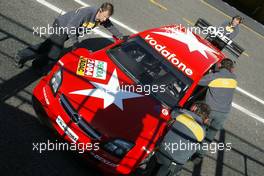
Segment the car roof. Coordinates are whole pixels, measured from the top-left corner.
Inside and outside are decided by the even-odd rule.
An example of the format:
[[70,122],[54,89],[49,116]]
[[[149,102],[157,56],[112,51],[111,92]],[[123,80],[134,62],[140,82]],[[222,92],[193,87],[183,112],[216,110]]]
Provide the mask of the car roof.
[[190,78],[194,80],[198,80],[216,63],[225,56],[209,42],[201,37],[195,34],[183,26],[181,25],[169,25],[144,31],[137,34],[142,38],[150,45],[154,48],[166,59]]

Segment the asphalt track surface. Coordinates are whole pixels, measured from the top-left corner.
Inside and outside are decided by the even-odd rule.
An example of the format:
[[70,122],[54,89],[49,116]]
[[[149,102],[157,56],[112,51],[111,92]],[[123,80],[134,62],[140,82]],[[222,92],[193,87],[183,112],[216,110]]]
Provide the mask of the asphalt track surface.
[[[40,26],[45,26],[52,23],[55,17],[59,15],[56,11],[61,10],[67,11],[81,7],[80,2],[72,0],[59,1],[51,0],[44,1],[38,0],[0,0],[0,7],[0,171],[1,175],[89,175],[102,175],[77,154],[73,152],[57,151],[51,151],[40,154],[32,149],[32,142],[41,142],[59,140],[50,130],[39,124],[31,105],[32,90],[40,78],[36,72],[30,68],[31,62],[22,69],[17,69],[14,65],[14,56],[17,51],[31,44],[36,44],[44,39],[33,35],[33,27]],[[264,175],[264,124],[263,120],[264,114],[264,77],[264,63],[263,59],[264,51],[264,37],[243,26],[236,41],[246,49],[246,55],[241,56],[236,68],[239,85],[244,91],[236,91],[234,99],[234,106],[225,125],[225,129],[217,136],[217,140],[228,143],[232,142],[232,150],[227,152],[208,153],[200,166],[194,166],[190,161],[186,166],[181,175],[214,175],[251,176]],[[156,1],[152,2],[147,0],[114,0],[115,12],[113,18],[129,27],[126,28],[116,25],[122,32],[126,34],[167,24],[178,23],[186,25],[193,23],[200,17],[206,19],[216,26],[228,17],[210,6],[203,1],[197,0],[176,0]],[[94,50],[102,47],[110,41],[100,35],[92,34],[83,39],[84,44],[90,49]],[[99,6],[103,1],[98,0],[83,0],[86,4]],[[99,41],[92,45],[95,37]],[[54,6],[45,6],[46,2]],[[159,2],[162,6],[154,3]]]

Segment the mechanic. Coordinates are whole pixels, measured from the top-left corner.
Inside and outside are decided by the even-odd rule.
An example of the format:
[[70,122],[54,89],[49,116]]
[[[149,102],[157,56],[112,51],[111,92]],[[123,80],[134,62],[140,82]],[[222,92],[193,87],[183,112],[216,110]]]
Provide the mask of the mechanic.
[[[231,18],[233,19],[230,21],[225,21],[219,26],[223,28],[223,32],[222,34],[232,40],[238,35],[239,31],[239,25],[242,23],[243,19],[241,16],[237,15]],[[226,43],[218,38],[219,37],[214,37],[213,41],[212,39],[212,44],[214,44],[218,49],[222,50],[226,45]]]
[[239,24],[241,24],[243,20],[243,18],[241,16],[237,15],[233,17],[231,21],[225,21],[221,24],[222,25],[220,26],[224,28],[224,32],[223,34],[232,40],[233,39],[238,35],[239,31]]
[[174,110],[171,114],[173,121],[171,126],[167,133],[162,140],[155,155],[156,155],[157,163],[161,166],[157,172],[157,176],[175,175],[180,172],[183,166],[192,156],[196,152],[197,148],[193,147],[186,149],[182,149],[178,147],[182,144],[185,144],[186,146],[192,144],[199,144],[204,139],[205,135],[205,129],[208,122],[208,117],[210,113],[210,108],[207,104],[200,102],[196,102],[191,106],[190,110],[180,109]]
[[[213,72],[206,75],[200,80],[199,85],[202,86],[206,86],[207,90],[205,98],[205,102],[210,106],[211,112],[209,117],[210,121],[210,125],[206,131],[206,136],[204,142],[211,143],[214,139],[218,130],[220,130],[223,128],[224,122],[227,118],[232,106],[232,101],[235,89],[237,86],[236,76],[233,72],[234,66],[233,60],[226,58],[221,61],[221,65],[219,71],[214,73]],[[203,157],[206,151],[199,150],[198,153],[200,159],[197,159],[196,163]]]
[[56,18],[53,24],[54,31],[59,31],[59,34],[55,33],[53,34],[47,39],[42,43],[38,46],[34,46],[30,48],[37,48],[36,50],[37,56],[32,58],[33,57],[23,57],[23,55],[28,55],[23,53],[23,52],[27,52],[26,49],[23,51],[23,50],[16,55],[17,66],[21,69],[27,60],[35,59],[32,64],[37,67],[41,67],[47,64],[50,59],[54,61],[58,60],[64,47],[65,40],[66,42],[68,39],[75,50],[79,43],[78,38],[81,32],[85,32],[90,31],[99,25],[103,26],[116,37],[120,39],[125,39],[128,37],[122,35],[112,23],[109,18],[114,12],[114,6],[110,3],[106,2],[101,5],[100,9],[93,7],[83,7],[76,10],[68,12]]

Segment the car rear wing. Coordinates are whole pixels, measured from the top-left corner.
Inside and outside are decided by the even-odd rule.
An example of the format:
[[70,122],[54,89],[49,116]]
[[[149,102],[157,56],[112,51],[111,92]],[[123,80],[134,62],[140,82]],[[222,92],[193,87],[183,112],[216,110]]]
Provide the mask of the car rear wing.
[[[211,39],[209,40],[210,42],[215,39],[218,40],[219,40],[224,44],[223,49],[227,49],[226,50],[237,58],[245,51],[244,48],[243,48],[226,36],[218,32],[216,32],[215,27],[210,24],[210,23],[205,20],[201,18],[199,18],[195,24],[195,26],[200,28],[202,30],[207,30],[208,32],[208,36],[207,34],[206,39]],[[216,37],[211,37],[213,35]]]

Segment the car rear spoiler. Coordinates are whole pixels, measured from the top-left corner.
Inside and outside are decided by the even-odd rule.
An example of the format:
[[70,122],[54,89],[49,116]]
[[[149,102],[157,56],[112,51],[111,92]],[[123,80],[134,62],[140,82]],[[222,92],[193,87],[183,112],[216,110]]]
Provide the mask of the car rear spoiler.
[[[224,49],[225,49],[232,54],[238,58],[245,50],[235,42],[230,39],[229,38],[225,36],[221,36],[217,35],[217,38],[221,40],[221,41],[225,43],[225,45]],[[213,27],[210,23],[205,20],[201,18],[199,18],[195,24],[196,27],[198,27],[203,30],[208,30],[209,36],[205,37],[208,38],[210,35],[210,33],[213,34],[213,32],[210,27]]]

